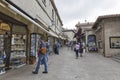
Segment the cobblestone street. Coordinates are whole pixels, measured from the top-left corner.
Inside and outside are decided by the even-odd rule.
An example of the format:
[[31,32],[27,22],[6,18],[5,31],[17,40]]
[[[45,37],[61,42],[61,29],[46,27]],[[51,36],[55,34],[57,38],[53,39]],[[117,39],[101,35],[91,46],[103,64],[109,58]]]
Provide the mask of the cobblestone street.
[[43,65],[41,68],[39,72],[39,74],[32,74],[32,71],[35,67],[35,65],[27,65],[18,69],[8,71],[6,74],[0,76],[0,80],[120,80],[120,63],[114,61],[110,58],[106,58],[99,54],[95,53],[85,53],[84,52],[83,57],[79,57],[78,59],[75,59],[75,53],[73,51],[69,50],[65,47],[64,47],[60,49],[60,55],[54,55],[56,54],[50,55],[48,63],[49,65],[49,70],[48,74],[42,74],[43,69]]

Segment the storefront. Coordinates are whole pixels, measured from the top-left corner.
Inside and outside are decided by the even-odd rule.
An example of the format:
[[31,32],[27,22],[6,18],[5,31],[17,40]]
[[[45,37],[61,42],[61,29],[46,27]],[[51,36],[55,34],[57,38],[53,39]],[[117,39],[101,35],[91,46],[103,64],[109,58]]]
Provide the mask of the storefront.
[[5,67],[6,69],[11,68],[17,68],[21,66],[26,64],[26,41],[27,37],[26,39],[27,34],[26,31],[27,33],[25,26],[12,25],[8,25],[10,24],[4,22],[0,22],[0,68],[1,74],[5,71]]
[[97,51],[96,42],[96,36],[94,35],[88,35],[88,43],[87,41],[88,45],[88,51],[92,52],[90,51],[94,52],[92,51]]
[[48,40],[50,44],[50,52],[53,52],[54,50],[54,46],[57,41],[58,43],[58,35],[55,33],[51,31],[49,31],[48,38]]
[[31,42],[30,47],[30,59],[29,57],[30,64],[34,64],[36,60],[37,56],[38,43],[40,38],[41,38],[41,34],[37,33],[31,33],[30,38],[30,44]]
[[27,25],[29,22],[27,20],[20,15],[11,11],[11,10],[6,7],[4,7],[0,5],[0,74],[6,73],[5,72],[5,71],[10,69],[17,68],[18,68],[26,64],[27,62],[27,60],[29,56],[28,55],[28,51],[29,53],[27,46],[28,48],[27,44],[28,46],[28,39],[29,41],[28,36],[30,34],[27,35],[28,32],[26,24]]
[[[10,26],[8,24],[0,22],[0,74],[6,73],[5,72],[5,64],[7,67],[7,61],[9,61],[5,59],[9,59],[8,55],[9,57],[9,54],[7,54],[7,49],[10,47],[8,45],[9,41],[8,37],[8,33],[10,33]],[[5,46],[6,46],[6,47],[5,48]]]
[[25,26],[13,25],[12,28],[11,45],[11,49],[10,60],[10,66],[13,68],[18,68],[26,64],[26,59],[27,55],[26,57],[27,52],[26,54],[27,40],[27,31]]
[[53,52],[53,50],[55,42],[55,38],[51,36],[48,36],[48,40],[50,44],[50,52]]

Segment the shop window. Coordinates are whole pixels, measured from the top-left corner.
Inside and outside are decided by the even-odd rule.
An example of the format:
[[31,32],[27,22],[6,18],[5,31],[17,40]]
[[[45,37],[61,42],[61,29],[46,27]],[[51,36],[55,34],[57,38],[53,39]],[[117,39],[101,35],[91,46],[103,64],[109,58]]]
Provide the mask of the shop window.
[[12,38],[11,47],[11,56],[10,60],[11,58],[10,62],[12,67],[15,68],[20,68],[18,67],[22,66],[26,64],[26,35],[22,34],[12,34]]
[[94,35],[89,35],[88,38],[88,50],[91,51],[97,51],[96,42],[96,36]]
[[[4,73],[5,73],[5,61],[7,54],[6,56],[5,50],[5,46],[4,39],[6,34],[4,33],[10,32],[10,28],[8,24],[4,23],[0,23],[0,75]],[[8,43],[7,45],[9,45]]]
[[40,35],[35,33],[32,33],[31,36],[31,45],[30,49],[31,47],[30,56],[35,56],[36,58],[37,54],[38,44],[39,38],[40,40]]
[[6,73],[5,72],[5,68],[4,70],[5,65],[4,62],[5,64],[5,59],[6,55],[4,49],[4,36],[2,35],[0,35],[0,74]]
[[41,36],[41,35],[36,33],[32,33],[30,37],[31,37],[31,41],[30,52],[30,64],[33,64],[35,62],[37,55],[38,43]]
[[110,44],[110,48],[120,48],[120,35],[119,37],[117,36],[113,37],[110,37],[109,40]]

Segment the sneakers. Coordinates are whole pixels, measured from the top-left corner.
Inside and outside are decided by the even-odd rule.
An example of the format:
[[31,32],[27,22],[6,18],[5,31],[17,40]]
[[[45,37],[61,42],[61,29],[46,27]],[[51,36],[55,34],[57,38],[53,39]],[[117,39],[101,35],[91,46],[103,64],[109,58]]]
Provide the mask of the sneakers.
[[45,71],[41,73],[47,74],[49,72]]
[[[33,71],[32,73],[34,74],[38,74],[38,72]],[[42,73],[47,74],[48,72],[47,71],[43,71]]]
[[34,74],[38,74],[38,72],[33,71],[32,73]]

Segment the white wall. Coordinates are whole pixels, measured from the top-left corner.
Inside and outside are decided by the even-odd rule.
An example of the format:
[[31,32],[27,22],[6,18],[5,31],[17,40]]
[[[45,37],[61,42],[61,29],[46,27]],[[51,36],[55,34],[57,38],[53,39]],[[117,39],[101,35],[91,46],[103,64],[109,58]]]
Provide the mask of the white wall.
[[[26,0],[9,0],[11,1],[23,10],[28,14],[34,18],[35,18],[42,22],[42,24],[43,22],[46,27],[50,26],[52,27],[50,28],[52,28],[52,30],[56,32],[57,31],[58,33],[58,30],[56,29],[59,29],[62,25],[58,17],[57,13],[56,13],[54,8],[50,0],[46,0],[46,7],[44,4],[42,1],[43,0],[38,0],[40,4],[40,6],[37,2],[37,0],[28,0],[30,1]],[[54,10],[54,17],[55,19],[53,20],[56,20],[55,23],[58,28],[54,28],[56,27],[54,26],[51,26],[52,25],[51,21],[52,19],[52,10]],[[44,12],[45,9],[46,12],[47,13]],[[41,9],[41,5],[42,7]],[[44,8],[44,10],[43,9],[42,8]],[[59,24],[56,24],[57,23]]]

